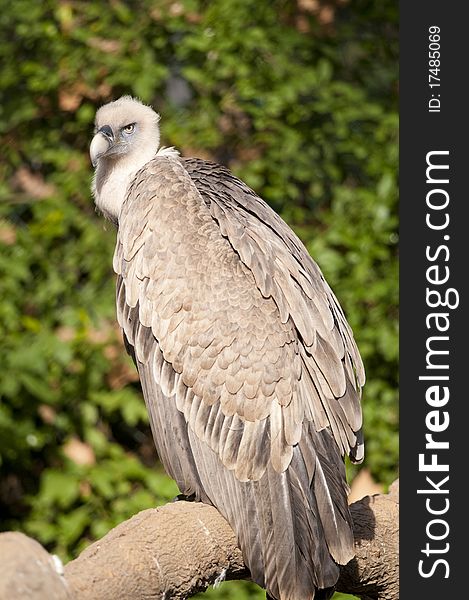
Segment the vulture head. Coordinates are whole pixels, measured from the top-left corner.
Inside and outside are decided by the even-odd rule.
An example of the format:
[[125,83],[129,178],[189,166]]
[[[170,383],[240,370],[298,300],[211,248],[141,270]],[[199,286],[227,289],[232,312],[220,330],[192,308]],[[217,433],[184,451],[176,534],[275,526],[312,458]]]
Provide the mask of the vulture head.
[[116,223],[118,218],[126,190],[137,171],[156,155],[159,146],[160,136],[158,124],[160,117],[152,108],[129,96],[124,96],[119,99],[103,106],[97,111],[95,121],[95,134],[90,145],[90,156],[92,164],[95,169],[95,176],[92,188],[97,207],[107,217]]
[[149,161],[157,152],[160,138],[158,123],[160,116],[150,107],[129,96],[124,96],[119,99],[103,106],[97,111],[95,121],[95,134],[90,146],[90,155],[93,166],[96,167],[100,161],[113,162],[120,159],[131,160],[141,162],[146,156]]

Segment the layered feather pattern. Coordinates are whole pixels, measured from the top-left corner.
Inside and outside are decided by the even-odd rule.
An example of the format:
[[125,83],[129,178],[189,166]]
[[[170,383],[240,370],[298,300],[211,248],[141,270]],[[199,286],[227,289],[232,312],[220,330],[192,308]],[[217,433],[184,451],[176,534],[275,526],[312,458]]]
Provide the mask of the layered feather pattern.
[[354,554],[343,457],[346,452],[359,461],[362,457],[360,392],[365,372],[351,331],[333,293],[299,239],[265,203],[226,169],[200,160],[161,156],[149,162],[134,178],[120,214],[114,268],[118,275],[117,313],[129,350],[137,364],[159,456],[183,493],[215,505],[233,526],[254,580],[279,600],[313,599],[316,589],[333,587],[338,577],[338,564],[346,564]]

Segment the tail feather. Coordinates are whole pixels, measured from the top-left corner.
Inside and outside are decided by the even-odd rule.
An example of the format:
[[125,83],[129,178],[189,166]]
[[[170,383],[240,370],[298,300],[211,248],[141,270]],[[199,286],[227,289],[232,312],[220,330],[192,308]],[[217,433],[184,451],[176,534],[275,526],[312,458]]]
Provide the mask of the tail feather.
[[[240,482],[235,476],[234,472],[221,467],[219,458],[188,428],[190,445],[203,489],[210,500],[226,518],[235,531],[247,565],[255,582],[267,589],[272,598],[279,600],[314,600],[316,589],[333,588],[339,576],[338,564],[344,564],[353,557],[353,541],[350,516],[346,501],[346,491],[342,482],[345,475],[342,461],[333,459],[327,452],[328,432],[313,432],[319,439],[311,439],[311,432],[305,432],[300,445],[295,447],[291,464],[285,472],[277,473],[270,464],[263,477],[257,481]],[[314,469],[310,464],[314,455]]]
[[334,560],[339,564],[346,564],[354,557],[354,544],[352,528],[352,521],[347,502],[348,489],[345,476],[345,466],[340,456],[336,445],[326,430],[314,433],[316,439],[314,443],[316,450],[316,467],[313,482],[313,492],[318,506],[319,516],[322,526],[327,547]]
[[[305,534],[304,529],[308,527],[308,519],[304,509],[304,503],[301,492],[297,495],[290,482],[290,473],[285,472],[280,474],[269,467],[266,474],[269,487],[269,499],[272,511],[274,536],[275,572],[266,571],[266,587],[270,590],[278,586],[279,593],[278,597],[287,600],[295,600],[295,598],[311,598],[314,587],[311,580],[312,572],[310,563],[311,549],[309,541],[314,539]],[[263,479],[259,483],[264,484]]]

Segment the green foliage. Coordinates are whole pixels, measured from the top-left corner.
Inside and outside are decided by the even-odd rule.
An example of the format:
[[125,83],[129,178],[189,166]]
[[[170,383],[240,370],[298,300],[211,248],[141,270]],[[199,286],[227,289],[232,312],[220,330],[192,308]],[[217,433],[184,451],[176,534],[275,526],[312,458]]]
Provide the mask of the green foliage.
[[[367,466],[377,480],[388,484],[397,474],[397,326],[397,10],[394,2],[273,2],[213,0],[66,1],[0,0],[0,53],[7,58],[0,72],[0,133],[3,159],[0,165],[0,337],[0,511],[3,516],[2,528],[25,530],[63,558],[74,556],[89,542],[138,510],[169,500],[178,491],[155,464],[156,460],[139,387],[114,322],[114,279],[111,266],[115,232],[95,214],[89,190],[91,174],[87,153],[95,107],[123,93],[137,95],[161,112],[162,144],[177,146],[183,154],[204,156],[226,164],[255,189],[294,227],[319,264],[345,310],[364,359],[368,380],[364,393]],[[213,597],[238,599],[255,596],[251,585],[240,581],[209,592]]]

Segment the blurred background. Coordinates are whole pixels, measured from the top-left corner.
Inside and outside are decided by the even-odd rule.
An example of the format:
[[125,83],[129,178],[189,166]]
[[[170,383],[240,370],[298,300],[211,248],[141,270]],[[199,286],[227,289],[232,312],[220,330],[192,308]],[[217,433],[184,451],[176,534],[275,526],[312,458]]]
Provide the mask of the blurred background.
[[[321,268],[344,308],[368,371],[363,400],[367,456],[360,470],[347,466],[357,496],[386,487],[397,475],[398,450],[397,377],[398,366],[397,99],[397,2],[367,0],[55,0],[0,0],[0,144],[0,528],[25,531],[66,561],[117,524],[142,509],[169,501],[179,492],[157,462],[136,372],[125,353],[115,321],[115,281],[111,264],[115,238],[113,227],[96,215],[89,189],[92,175],[88,152],[96,107],[123,94],[134,94],[161,113],[162,145],[175,145],[186,156],[197,156],[223,163],[249,184],[293,227]],[[265,597],[256,586],[237,581],[208,592],[210,597],[237,600]]]

